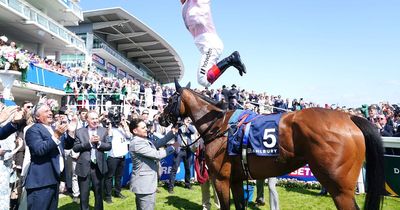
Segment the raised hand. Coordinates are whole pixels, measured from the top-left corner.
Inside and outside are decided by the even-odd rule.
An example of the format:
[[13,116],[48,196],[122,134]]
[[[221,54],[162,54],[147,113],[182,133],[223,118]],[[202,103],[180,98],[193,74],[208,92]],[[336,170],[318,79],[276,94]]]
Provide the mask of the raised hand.
[[77,128],[78,123],[78,119],[77,115],[73,115],[73,116],[68,125],[68,132],[72,133],[73,131],[74,133]]
[[62,124],[56,123],[56,127],[54,133],[56,138],[59,139],[63,133],[64,134],[67,130],[68,128],[68,124]]
[[0,123],[3,123],[4,122],[9,118],[16,112],[18,111],[18,106],[9,106],[11,107],[6,107],[1,111],[0,116]]
[[25,119],[25,114],[24,110],[20,110],[16,112],[15,112],[12,122],[15,123],[19,124],[21,121]]

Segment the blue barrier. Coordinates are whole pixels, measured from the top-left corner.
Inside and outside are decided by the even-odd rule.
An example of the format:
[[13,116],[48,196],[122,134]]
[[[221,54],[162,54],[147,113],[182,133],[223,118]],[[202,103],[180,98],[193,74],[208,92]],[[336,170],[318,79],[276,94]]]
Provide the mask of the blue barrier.
[[[165,181],[169,180],[169,175],[172,168],[173,162],[173,155],[171,154],[160,161],[161,165],[162,169],[161,167],[162,172],[160,180]],[[132,163],[131,158],[129,152],[125,157],[125,164],[124,173],[122,179],[122,186],[126,186],[128,183],[130,179],[132,172]],[[184,165],[182,161],[176,175],[176,180],[180,181],[185,179],[184,178]],[[191,165],[191,178],[195,177],[194,176],[194,162],[192,162]],[[194,159],[193,157],[192,160]]]
[[63,85],[65,84],[65,82],[70,78],[66,76],[53,71],[48,70],[41,67],[35,66],[34,64],[30,64],[30,65],[27,71],[27,82],[35,84],[52,88],[59,90],[64,90],[64,89]]

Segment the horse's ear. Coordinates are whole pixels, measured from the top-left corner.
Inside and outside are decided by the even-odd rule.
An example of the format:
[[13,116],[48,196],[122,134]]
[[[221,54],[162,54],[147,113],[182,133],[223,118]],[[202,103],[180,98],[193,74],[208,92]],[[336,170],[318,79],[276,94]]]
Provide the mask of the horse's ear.
[[182,89],[182,88],[178,82],[176,78],[174,78],[175,88],[176,91],[180,93]]
[[191,83],[192,82],[188,82],[188,85],[187,83],[186,88],[190,89]]

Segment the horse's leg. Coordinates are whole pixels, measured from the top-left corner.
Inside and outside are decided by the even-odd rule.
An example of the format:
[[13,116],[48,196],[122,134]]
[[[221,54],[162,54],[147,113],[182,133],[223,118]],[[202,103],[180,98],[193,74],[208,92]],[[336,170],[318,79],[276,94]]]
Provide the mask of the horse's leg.
[[230,187],[230,183],[229,179],[224,178],[222,179],[214,179],[213,177],[214,187],[215,185],[215,190],[217,194],[220,204],[220,209],[223,210],[228,210],[230,209],[230,205],[229,201],[230,197],[230,190],[229,192]]
[[231,180],[231,188],[234,201],[235,207],[236,210],[240,210],[245,209],[244,200],[243,183],[243,181],[239,180]]
[[333,199],[335,204],[338,209],[348,210],[359,209],[355,201],[355,187],[360,171],[362,160],[345,160],[341,157],[337,156],[334,161],[343,164],[339,166],[332,164],[319,165],[319,168],[316,163],[319,160],[315,159],[310,161],[309,165],[312,170],[314,174],[320,182],[327,190],[330,194]]

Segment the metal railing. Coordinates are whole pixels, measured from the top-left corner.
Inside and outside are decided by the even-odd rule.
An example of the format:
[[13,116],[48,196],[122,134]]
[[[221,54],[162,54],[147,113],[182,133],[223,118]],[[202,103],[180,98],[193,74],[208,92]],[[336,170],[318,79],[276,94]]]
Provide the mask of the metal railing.
[[82,9],[77,5],[78,4],[70,0],[59,0],[59,2],[60,2],[67,6],[72,12],[73,13],[78,17],[79,17],[79,19],[83,20],[83,14]]
[[85,54],[86,50],[84,41],[77,36],[73,33],[58,23],[50,18],[42,12],[31,5],[24,1],[18,0],[1,0],[0,3],[5,4],[8,8],[16,13],[26,20],[26,23],[31,23],[36,24],[41,27],[48,31],[55,36],[59,37],[63,40],[70,45],[74,46]]
[[139,75],[148,78],[147,73],[146,73],[139,69],[133,64],[118,52],[106,44],[104,43],[97,43],[93,45],[93,47],[94,49],[99,48],[103,49],[116,58],[125,65],[131,70],[135,72],[135,73]]

